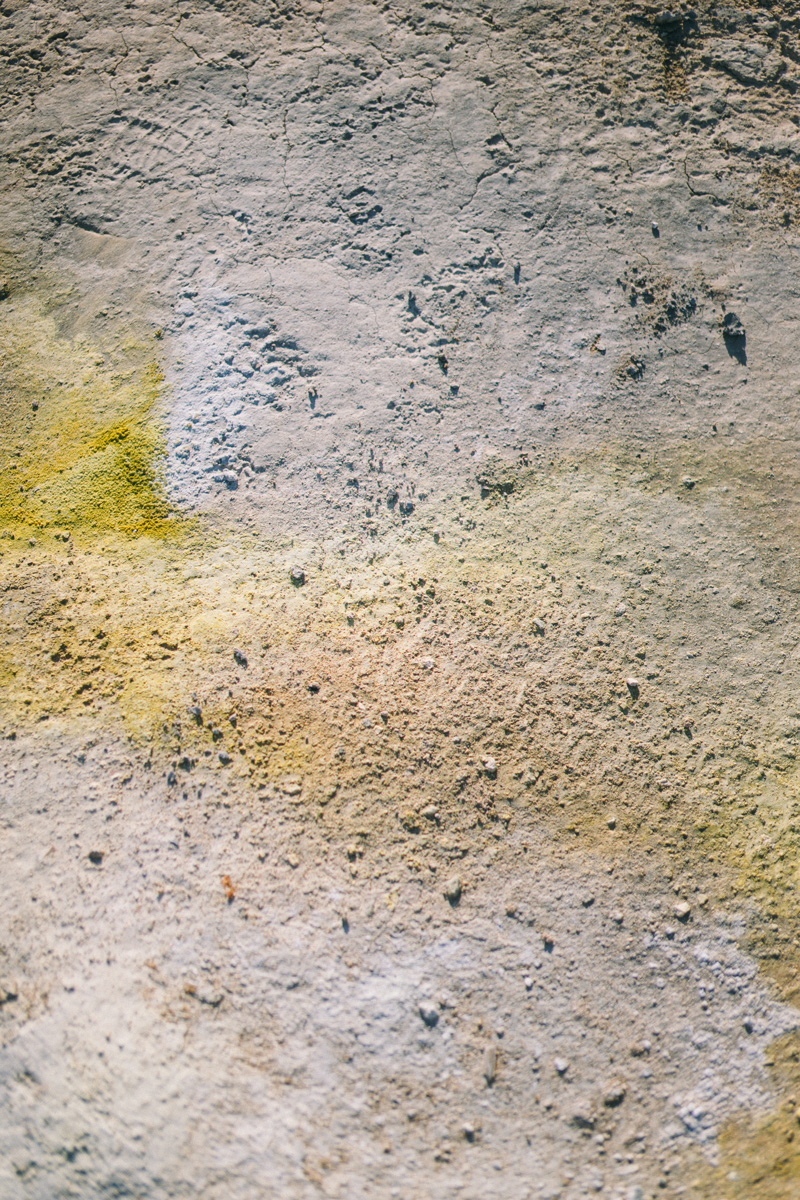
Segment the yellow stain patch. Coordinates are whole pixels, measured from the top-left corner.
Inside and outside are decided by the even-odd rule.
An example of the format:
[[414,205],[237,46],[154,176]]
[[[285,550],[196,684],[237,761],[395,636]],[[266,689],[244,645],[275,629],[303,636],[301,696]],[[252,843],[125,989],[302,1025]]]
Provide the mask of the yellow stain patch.
[[770,1048],[771,1070],[783,1099],[778,1108],[766,1117],[754,1120],[749,1115],[730,1122],[723,1130],[719,1139],[720,1165],[712,1170],[702,1170],[695,1182],[695,1196],[722,1197],[726,1200],[792,1200],[800,1194],[800,1035],[793,1033],[776,1040]]
[[164,383],[158,363],[146,360],[147,348],[129,343],[114,356],[101,354],[96,347],[59,336],[56,322],[37,293],[16,291],[0,304],[0,350],[2,357],[0,392],[0,522],[8,528],[46,529],[54,526],[90,533],[111,531],[164,536],[173,529],[163,479],[164,439],[159,410]]

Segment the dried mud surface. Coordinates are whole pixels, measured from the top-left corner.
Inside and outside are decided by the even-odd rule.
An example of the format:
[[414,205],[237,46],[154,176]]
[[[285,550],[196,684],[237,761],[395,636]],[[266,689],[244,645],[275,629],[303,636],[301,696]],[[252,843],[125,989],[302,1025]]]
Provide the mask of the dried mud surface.
[[4,888],[0,906],[0,1189],[4,1197],[414,1198],[791,1200],[800,1186],[798,545],[798,249],[800,245],[800,20],[791,3],[583,4],[156,3],[63,5],[2,0],[0,237],[0,811]]

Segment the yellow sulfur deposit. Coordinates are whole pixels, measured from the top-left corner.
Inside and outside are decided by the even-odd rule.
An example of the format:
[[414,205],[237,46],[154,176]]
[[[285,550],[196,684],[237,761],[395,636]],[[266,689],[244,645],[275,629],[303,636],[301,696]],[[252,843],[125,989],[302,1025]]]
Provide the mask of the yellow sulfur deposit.
[[158,407],[164,383],[160,367],[149,357],[147,347],[128,344],[115,354],[103,354],[95,347],[59,336],[54,317],[47,313],[40,293],[16,291],[0,305],[0,346],[2,350],[2,379],[0,397],[0,519],[6,527],[48,528],[54,526],[97,533],[113,530],[130,534],[166,535],[172,529],[162,474],[164,440]]

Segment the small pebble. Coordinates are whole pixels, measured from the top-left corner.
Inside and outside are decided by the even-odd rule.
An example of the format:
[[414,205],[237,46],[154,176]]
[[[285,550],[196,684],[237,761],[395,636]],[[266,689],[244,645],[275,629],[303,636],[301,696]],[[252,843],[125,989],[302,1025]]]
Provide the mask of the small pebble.
[[453,876],[445,882],[443,889],[443,894],[446,900],[452,905],[457,905],[461,899],[462,891],[462,880],[457,876]]
[[246,668],[248,664],[247,656],[238,648],[233,650],[233,656],[236,663],[242,667]]
[[556,1058],[553,1063],[554,1069],[559,1076],[564,1076],[569,1069],[569,1065],[568,1061],[562,1058]]
[[497,772],[497,764],[495,758],[488,756],[482,760],[486,775],[491,779],[496,778]]
[[626,686],[631,696],[634,700],[638,698],[640,693],[640,686],[637,679],[630,677],[625,680]]
[[596,1122],[596,1118],[594,1113],[588,1103],[579,1103],[573,1110],[569,1118],[570,1123],[578,1128],[586,1130],[593,1129]]
[[539,636],[544,636],[546,630],[544,622],[538,618],[534,618],[532,623],[534,632]]
[[602,1093],[603,1104],[607,1107],[616,1107],[621,1104],[626,1095],[626,1086],[624,1082],[618,1079],[613,1079],[606,1084]]
[[439,1012],[435,1005],[429,1002],[421,1002],[418,1007],[419,1014],[425,1025],[433,1029],[437,1024],[439,1020]]
[[723,318],[721,323],[723,336],[726,340],[730,340],[736,342],[746,338],[746,331],[738,315],[733,312],[727,312]]
[[496,1046],[492,1044],[486,1048],[483,1058],[483,1075],[488,1087],[493,1084],[497,1076],[498,1054]]
[[673,911],[676,918],[682,922],[686,922],[690,916],[691,910],[691,906],[685,901],[679,901],[674,907]]
[[619,604],[614,610],[614,614],[616,617],[620,617],[624,616],[627,612],[627,606],[623,604]]
[[306,581],[305,573],[302,568],[295,566],[290,570],[290,580],[295,587],[299,587],[304,585]]

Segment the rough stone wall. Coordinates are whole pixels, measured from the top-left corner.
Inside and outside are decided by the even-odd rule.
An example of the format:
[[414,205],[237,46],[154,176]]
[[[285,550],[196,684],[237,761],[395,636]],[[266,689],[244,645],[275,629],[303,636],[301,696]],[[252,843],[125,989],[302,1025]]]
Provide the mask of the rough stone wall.
[[797,1194],[798,1000],[797,411],[800,20],[792,5],[297,3],[4,3],[0,28],[0,527],[3,898],[0,902],[0,1190],[10,1197],[442,1197],[791,1199]]

